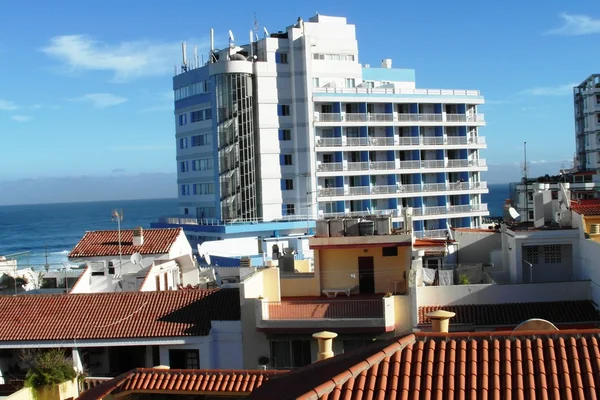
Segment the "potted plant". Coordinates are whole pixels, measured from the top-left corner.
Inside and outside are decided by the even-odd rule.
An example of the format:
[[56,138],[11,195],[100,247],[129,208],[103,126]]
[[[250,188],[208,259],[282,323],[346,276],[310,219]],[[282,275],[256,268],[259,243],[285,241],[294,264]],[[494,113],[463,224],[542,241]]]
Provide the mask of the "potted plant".
[[25,386],[31,388],[35,396],[41,398],[58,398],[59,392],[64,391],[67,382],[74,382],[78,375],[73,366],[72,360],[66,357],[63,351],[59,349],[51,349],[27,353],[21,358],[28,365],[28,371],[24,383]]
[[268,365],[270,360],[269,359],[267,356],[262,355],[258,358],[258,362],[259,366],[263,369],[266,369],[267,365]]

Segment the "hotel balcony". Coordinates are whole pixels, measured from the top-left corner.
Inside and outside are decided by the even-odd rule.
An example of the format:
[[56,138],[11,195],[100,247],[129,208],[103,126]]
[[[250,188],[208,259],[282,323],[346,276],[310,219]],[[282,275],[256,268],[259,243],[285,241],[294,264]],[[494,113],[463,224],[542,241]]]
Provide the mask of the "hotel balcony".
[[378,199],[402,197],[413,197],[427,195],[437,196],[438,195],[446,195],[463,194],[466,192],[474,194],[483,194],[488,192],[486,182],[458,182],[456,183],[437,183],[421,184],[399,185],[366,186],[352,187],[324,188],[317,190],[317,201],[359,200],[366,196],[371,199]]
[[450,126],[462,126],[466,125],[481,126],[485,125],[484,114],[452,114],[438,113],[440,114],[410,113],[348,113],[344,112],[336,113],[324,113],[314,112],[314,119],[315,126],[337,126],[341,125],[350,126],[415,126],[419,125],[426,126],[437,126],[441,125]]
[[[467,216],[485,216],[489,215],[487,204],[476,204],[472,205],[439,206],[427,207],[413,207],[413,220],[425,220],[445,218],[453,218]],[[402,212],[398,209],[386,209],[382,210],[376,210],[371,212],[361,211],[356,211],[329,213],[324,213],[318,216],[321,218],[348,217],[362,217],[370,214],[383,215],[391,215],[394,222],[403,221]]]
[[449,172],[458,172],[466,170],[479,171],[483,171],[487,170],[486,160],[482,159],[470,160],[461,159],[459,160],[437,160],[389,161],[355,162],[327,163],[317,163],[317,177],[330,177],[342,175],[366,175],[404,173],[416,173],[441,172],[440,169]]
[[261,300],[257,302],[256,319],[257,329],[264,331],[279,330],[300,331],[306,329],[350,330],[357,329],[363,332],[369,331],[382,332],[393,330],[395,325],[394,306],[394,298],[378,296],[353,296],[349,298],[345,297],[326,299],[317,297],[313,299],[297,298],[285,298],[280,301],[271,301]]
[[483,149],[487,147],[485,137],[468,137],[464,136],[458,137],[449,136],[441,137],[425,137],[421,136],[411,137],[362,137],[358,138],[352,137],[323,138],[317,137],[315,145],[317,151],[358,151],[365,147],[371,151],[382,150],[424,150],[438,148],[448,149],[473,148]]

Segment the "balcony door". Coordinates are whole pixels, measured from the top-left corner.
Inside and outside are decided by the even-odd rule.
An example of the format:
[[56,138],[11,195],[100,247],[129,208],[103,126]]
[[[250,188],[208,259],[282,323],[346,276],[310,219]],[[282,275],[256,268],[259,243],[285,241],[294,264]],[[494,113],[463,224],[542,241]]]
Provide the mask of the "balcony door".
[[375,293],[374,268],[374,261],[373,257],[358,257],[359,283],[359,292],[362,294],[371,294]]

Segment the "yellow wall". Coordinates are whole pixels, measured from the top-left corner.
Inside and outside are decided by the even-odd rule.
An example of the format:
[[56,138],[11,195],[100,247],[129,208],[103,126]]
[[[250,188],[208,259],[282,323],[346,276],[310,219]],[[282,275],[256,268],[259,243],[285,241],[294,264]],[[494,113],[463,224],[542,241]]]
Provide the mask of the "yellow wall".
[[282,274],[280,283],[281,287],[281,296],[284,297],[309,296],[321,296],[319,277],[317,273],[313,274],[296,274],[287,276]]
[[74,380],[57,385],[40,388],[34,392],[34,389],[28,388],[24,388],[4,398],[8,400],[62,400],[73,397],[73,398],[77,398],[79,394],[78,391],[77,380]]
[[[336,289],[352,287],[359,285],[358,274],[358,257],[373,257],[375,278],[375,293],[381,293],[391,292],[395,289],[392,281],[403,279],[404,270],[409,270],[411,259],[411,246],[398,247],[398,256],[392,257],[382,257],[382,247],[361,248],[358,244],[356,248],[315,250],[315,257],[318,261],[315,266],[315,272],[319,272],[321,283],[321,289]],[[398,291],[402,290],[402,284],[398,283]],[[355,278],[351,277],[354,273]]]
[[394,304],[394,321],[395,329],[394,334],[398,336],[412,332],[413,328],[412,309],[412,296],[393,296]]
[[[583,218],[585,232],[589,234],[591,224],[600,224],[600,216],[582,216],[582,220]],[[590,235],[590,239],[597,242],[600,242],[600,235]]]
[[309,260],[295,260],[294,263],[294,269],[301,273],[306,273],[310,272],[310,264]]

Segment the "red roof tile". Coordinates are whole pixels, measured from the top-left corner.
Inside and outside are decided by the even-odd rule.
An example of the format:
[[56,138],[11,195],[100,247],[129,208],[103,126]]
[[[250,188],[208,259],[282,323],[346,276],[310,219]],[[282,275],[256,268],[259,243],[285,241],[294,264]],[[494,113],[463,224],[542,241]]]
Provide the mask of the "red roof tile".
[[450,322],[454,324],[469,324],[483,326],[499,326],[506,325],[515,326],[528,319],[537,318],[549,320],[556,324],[568,324],[588,322],[600,323],[600,316],[592,301],[577,301],[540,302],[522,303],[486,304],[469,305],[427,306],[419,307],[419,325],[432,324],[425,314],[440,309],[457,313]]
[[443,240],[439,239],[415,239],[413,245],[413,247],[438,247],[445,248],[448,241],[444,239]]
[[307,366],[265,383],[247,398],[266,400],[275,399],[320,400],[343,399],[457,399],[536,399],[596,399],[600,389],[600,329],[585,331],[519,332],[440,334],[412,334]]
[[239,290],[235,289],[215,289],[207,290],[108,293],[51,295],[0,296],[0,309],[2,313],[0,320],[0,341],[88,340],[186,336],[203,336],[209,334],[212,320],[240,320]]
[[570,207],[572,211],[574,211],[578,214],[586,216],[586,215],[591,216],[600,215],[600,201],[596,200],[582,200],[576,201],[578,200],[573,200]]
[[78,400],[93,400],[100,399],[109,394],[117,394],[121,395],[137,393],[168,392],[173,395],[199,394],[204,393],[214,395],[237,395],[250,393],[271,378],[287,373],[287,371],[239,370],[179,370],[140,368],[129,372],[109,381],[104,382],[82,394]]
[[[131,255],[136,252],[142,254],[161,254],[169,252],[174,243],[179,235],[183,233],[182,228],[170,228],[166,229],[143,229],[143,245],[139,246],[133,246],[133,230],[121,230],[121,251],[123,255]],[[95,257],[104,256],[115,256],[119,254],[118,230],[109,230],[107,231],[95,231],[87,232],[84,236],[69,254],[69,258]]]

